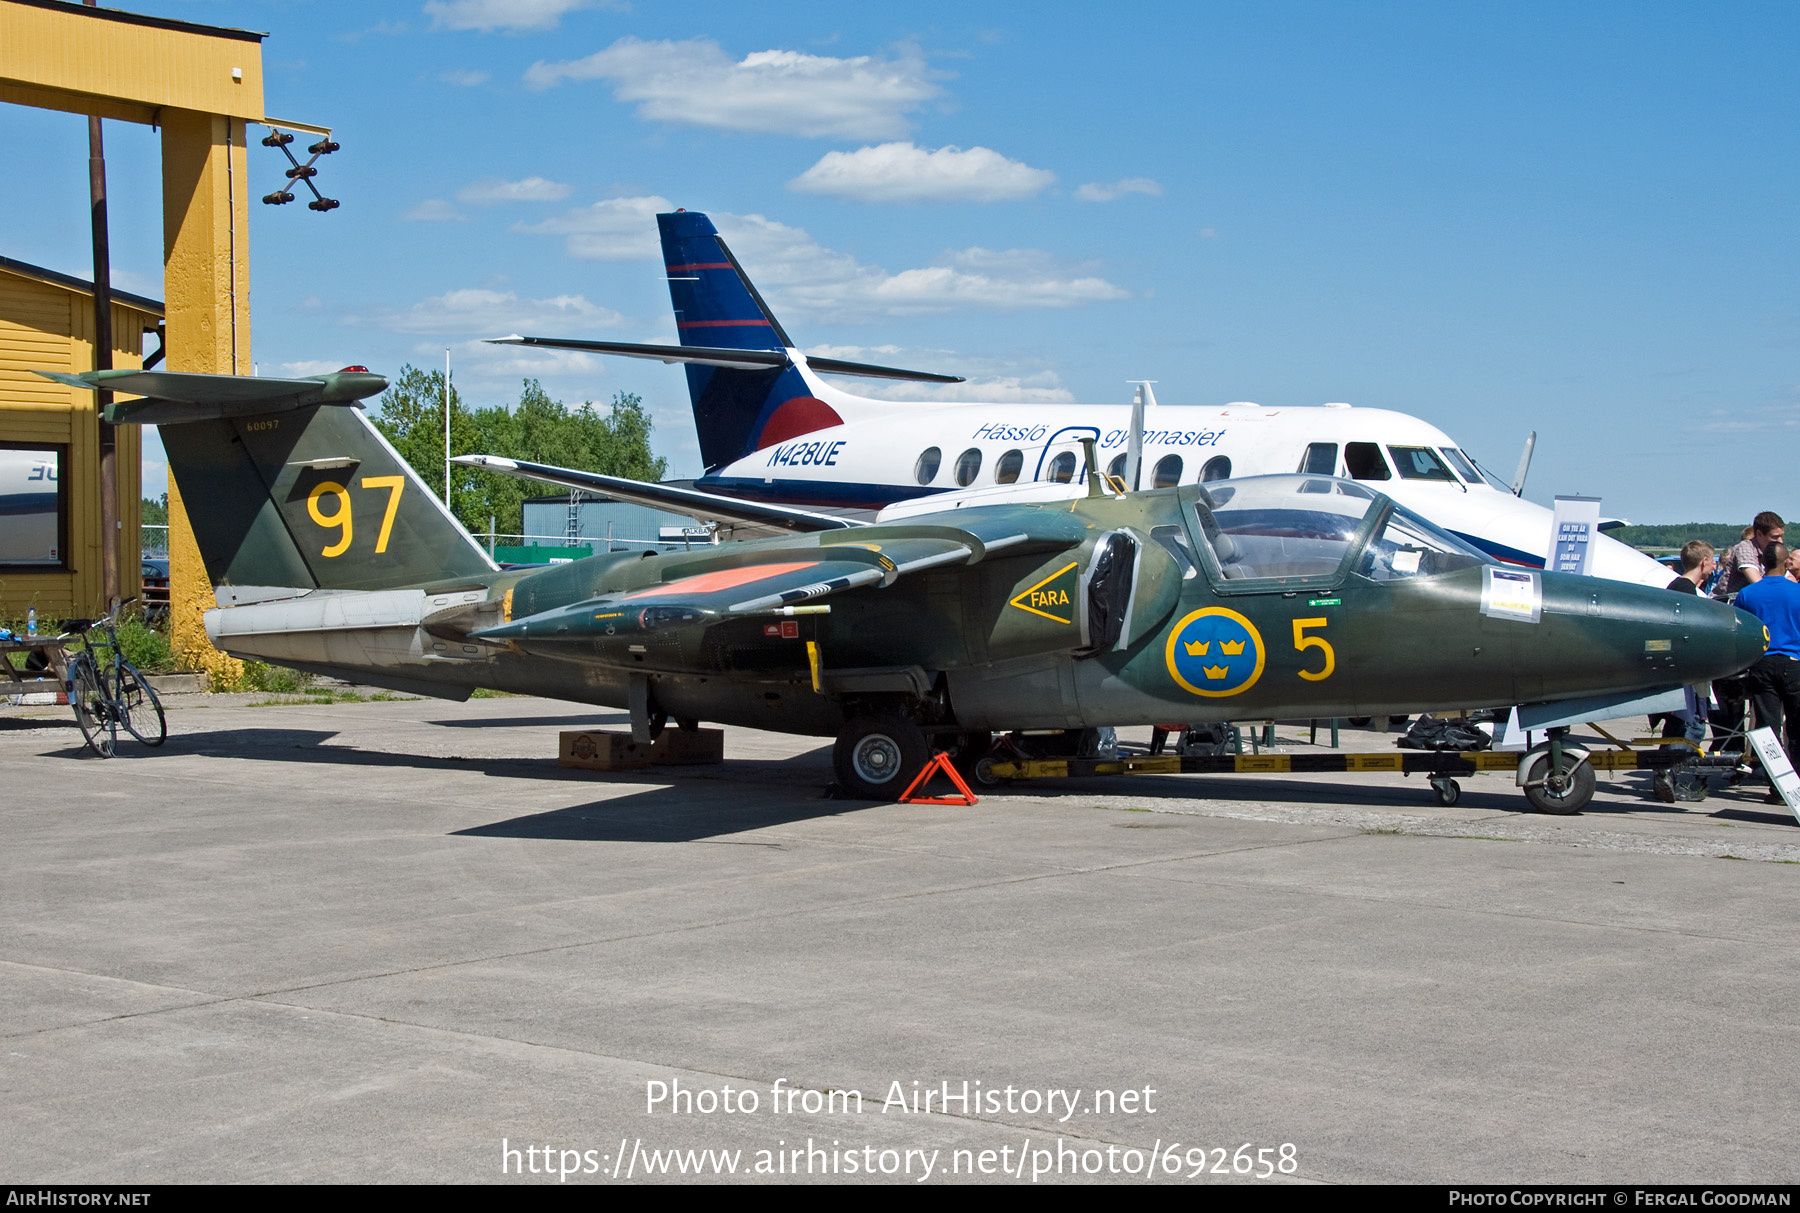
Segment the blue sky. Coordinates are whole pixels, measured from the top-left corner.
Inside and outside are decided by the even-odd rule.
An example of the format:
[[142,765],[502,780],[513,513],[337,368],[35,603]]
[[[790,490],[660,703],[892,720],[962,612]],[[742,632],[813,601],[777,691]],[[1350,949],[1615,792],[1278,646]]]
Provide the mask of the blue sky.
[[[1491,466],[1510,473],[1527,431],[1541,434],[1527,496],[1587,493],[1634,521],[1743,520],[1762,508],[1800,515],[1784,444],[1800,439],[1799,102],[1791,80],[1800,9],[1778,4],[1413,4],[841,5],[462,0],[382,4],[291,0],[160,0],[127,8],[263,32],[269,114],[332,126],[344,150],[322,162],[321,186],[341,210],[252,206],[253,354],[263,374],[440,363],[447,345],[465,397],[483,404],[514,400],[526,374],[567,402],[641,392],[675,475],[699,471],[683,381],[676,367],[484,346],[477,339],[512,332],[647,341],[674,339],[650,215],[669,204],[712,213],[790,332],[804,347],[971,377],[957,398],[1124,403],[1127,378],[1156,378],[1162,403],[1359,404],[1395,408],[1436,422]],[[0,182],[6,255],[85,274],[85,138],[80,118],[4,107],[0,127],[19,172]],[[161,293],[156,138],[145,128],[107,124],[118,284]],[[273,190],[286,160],[252,143],[252,185]]]

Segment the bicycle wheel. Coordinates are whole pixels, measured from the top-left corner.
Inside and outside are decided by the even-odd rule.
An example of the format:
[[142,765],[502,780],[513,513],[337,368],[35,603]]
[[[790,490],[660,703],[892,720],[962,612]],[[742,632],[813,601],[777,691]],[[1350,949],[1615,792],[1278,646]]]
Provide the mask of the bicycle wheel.
[[110,702],[102,686],[100,675],[91,658],[85,654],[78,654],[70,660],[68,667],[68,698],[86,742],[100,757],[109,758],[114,754],[116,739],[116,723]]
[[117,698],[120,720],[133,737],[148,747],[156,747],[163,744],[167,736],[165,713],[159,698],[140,671],[128,663],[121,660],[118,673]]

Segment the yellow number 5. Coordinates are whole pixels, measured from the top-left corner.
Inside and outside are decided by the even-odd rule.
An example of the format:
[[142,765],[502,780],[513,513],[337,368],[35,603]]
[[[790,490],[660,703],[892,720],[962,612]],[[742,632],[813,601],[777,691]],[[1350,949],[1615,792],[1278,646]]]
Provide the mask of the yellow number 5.
[[1324,667],[1315,673],[1302,669],[1298,674],[1303,680],[1320,681],[1332,676],[1335,666],[1335,655],[1332,647],[1324,638],[1316,636],[1308,637],[1304,633],[1307,628],[1324,628],[1329,621],[1323,617],[1292,620],[1294,644],[1297,651],[1303,652],[1314,647],[1324,651]]
[[[342,533],[339,541],[323,548],[321,554],[328,558],[339,556],[350,547],[353,535],[353,526],[350,496],[344,486],[332,481],[321,481],[310,492],[307,499],[308,513],[314,522],[324,528],[341,527]],[[323,512],[320,507],[321,499],[328,495],[335,495],[338,500],[338,508],[329,515]]]

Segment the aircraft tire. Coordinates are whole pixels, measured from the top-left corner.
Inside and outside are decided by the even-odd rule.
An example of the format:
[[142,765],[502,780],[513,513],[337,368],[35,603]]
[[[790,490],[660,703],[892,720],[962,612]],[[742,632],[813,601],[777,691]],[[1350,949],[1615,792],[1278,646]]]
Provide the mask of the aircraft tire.
[[1590,764],[1583,762],[1565,777],[1565,783],[1561,790],[1554,790],[1549,784],[1538,782],[1546,778],[1549,768],[1549,754],[1542,754],[1532,762],[1527,775],[1527,781],[1536,785],[1524,788],[1527,800],[1537,811],[1554,815],[1577,815],[1590,803],[1598,781]]
[[851,798],[890,801],[897,799],[917,776],[930,757],[930,747],[921,731],[901,715],[884,713],[855,718],[840,732],[834,747],[834,769],[840,785]]

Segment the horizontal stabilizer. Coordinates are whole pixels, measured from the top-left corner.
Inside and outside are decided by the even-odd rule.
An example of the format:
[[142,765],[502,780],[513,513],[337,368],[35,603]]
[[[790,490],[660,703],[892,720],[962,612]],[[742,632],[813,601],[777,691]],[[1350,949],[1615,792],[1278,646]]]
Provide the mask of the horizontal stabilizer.
[[750,502],[678,486],[657,484],[480,454],[457,456],[451,462],[593,493],[646,506],[671,510],[704,520],[716,520],[772,534],[834,530],[859,525],[845,518],[786,507]]
[[[572,350],[655,360],[668,364],[681,363],[745,370],[784,368],[793,363],[786,351],[697,346],[677,346],[515,336],[490,339],[490,343]],[[809,356],[805,362],[816,372],[898,380],[943,383],[964,383],[963,377],[943,375],[833,359]]]
[[39,371],[40,376],[81,389],[118,391],[146,398],[114,403],[106,408],[106,420],[115,424],[170,424],[236,418],[291,411],[314,405],[357,405],[360,400],[386,390],[388,379],[357,368],[319,376],[295,379],[123,369],[86,372],[78,375]]

